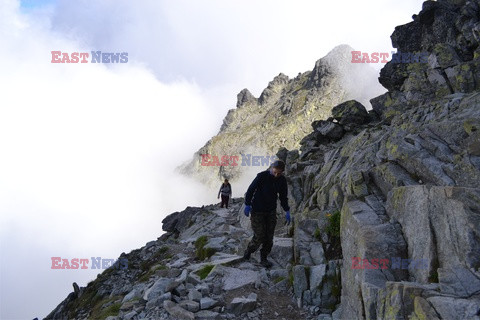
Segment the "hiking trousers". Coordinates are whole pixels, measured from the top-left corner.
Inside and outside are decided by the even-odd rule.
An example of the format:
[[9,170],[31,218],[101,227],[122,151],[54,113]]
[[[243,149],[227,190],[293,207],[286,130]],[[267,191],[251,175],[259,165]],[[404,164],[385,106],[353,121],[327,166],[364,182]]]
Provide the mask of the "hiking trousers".
[[274,233],[277,221],[276,211],[269,212],[251,212],[251,224],[254,234],[254,235],[247,248],[247,250],[253,253],[262,245],[261,251],[261,257],[265,259],[272,249]]
[[227,195],[221,195],[221,208],[223,208],[224,204],[226,208],[228,208],[229,196]]

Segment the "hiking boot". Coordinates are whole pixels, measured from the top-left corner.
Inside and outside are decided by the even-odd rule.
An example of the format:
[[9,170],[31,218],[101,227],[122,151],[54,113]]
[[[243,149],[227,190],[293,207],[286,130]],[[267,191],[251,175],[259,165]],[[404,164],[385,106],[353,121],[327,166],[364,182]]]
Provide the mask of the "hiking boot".
[[266,268],[270,268],[274,265],[269,261],[266,259],[268,258],[262,258],[260,264]]
[[248,261],[250,259],[252,251],[251,253],[251,251],[247,249],[244,254],[243,256],[243,260]]

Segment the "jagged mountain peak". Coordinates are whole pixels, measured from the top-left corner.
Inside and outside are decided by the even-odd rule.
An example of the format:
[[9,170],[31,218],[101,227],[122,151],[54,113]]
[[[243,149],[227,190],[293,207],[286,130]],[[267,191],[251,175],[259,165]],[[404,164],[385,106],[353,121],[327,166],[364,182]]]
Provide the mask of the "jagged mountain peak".
[[245,87],[237,96],[237,103],[236,107],[239,108],[248,103],[257,103],[257,98],[254,97],[250,91],[246,88]]
[[223,121],[219,133],[209,141],[194,155],[193,159],[180,167],[180,171],[214,188],[223,177],[231,179],[235,182],[241,175],[244,169],[239,166],[203,166],[200,160],[203,153],[215,156],[230,155],[239,157],[243,154],[254,154],[259,156],[274,155],[279,148],[295,149],[300,146],[299,142],[311,129],[311,123],[316,120],[329,118],[332,107],[342,102],[356,99],[368,106],[368,100],[384,91],[377,81],[377,71],[367,65],[353,66],[350,60],[352,48],[346,44],[336,47],[325,56],[317,61],[312,71],[308,71],[301,73],[292,79],[282,73],[278,74],[261,93],[257,100],[247,89],[243,89],[237,96],[236,109],[229,110]]
[[339,65],[351,65],[351,52],[356,50],[347,44],[341,44],[332,49],[326,56],[318,60],[315,64],[315,69],[319,67],[322,64],[328,64],[332,67],[335,67]]

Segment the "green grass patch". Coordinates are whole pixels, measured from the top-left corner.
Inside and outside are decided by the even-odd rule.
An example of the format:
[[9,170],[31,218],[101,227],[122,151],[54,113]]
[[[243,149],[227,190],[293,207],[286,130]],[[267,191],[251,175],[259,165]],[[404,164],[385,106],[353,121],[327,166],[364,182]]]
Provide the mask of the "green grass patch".
[[325,256],[327,260],[331,260],[342,259],[342,251],[340,238],[341,220],[341,214],[338,210],[329,215],[327,212],[327,224],[325,228],[325,231],[328,237],[328,241],[329,245],[324,245]]
[[335,305],[336,304],[340,303],[341,291],[342,287],[341,280],[341,273],[336,271],[335,272],[333,276],[327,277],[328,281],[332,283],[332,289],[331,287],[332,296],[335,297],[336,301]]
[[139,282],[144,282],[148,281],[151,276],[154,275],[157,270],[164,270],[168,269],[165,265],[161,264],[163,265],[158,265],[151,267],[149,271],[148,272],[144,272],[138,279]]
[[156,254],[161,255],[167,253],[169,250],[170,249],[166,246],[161,247],[159,250],[158,250]]
[[341,214],[340,216],[340,211],[336,210],[333,214],[327,215],[328,224],[325,229],[326,232],[329,236],[334,237],[340,237],[340,220]]
[[140,267],[140,269],[144,272],[145,272],[149,271],[152,266],[156,263],[163,260],[168,259],[170,255],[168,254],[169,248],[165,246],[163,246],[149,258],[146,260],[141,262]]
[[439,283],[438,273],[437,269],[434,269],[430,274],[429,278],[428,279],[429,282],[432,283]]
[[285,277],[279,277],[275,279],[274,280],[275,285],[276,284],[281,282],[282,281],[286,279]]
[[119,302],[117,303],[115,303],[106,308],[105,308],[97,313],[92,313],[91,318],[92,319],[105,319],[110,316],[118,316],[121,307],[121,303]]
[[140,282],[147,282],[150,278],[153,275],[151,274],[153,273],[150,272],[146,273],[139,277],[138,280]]
[[78,298],[74,300],[67,304],[68,316],[71,319],[76,318],[80,310],[84,310],[87,311],[92,309],[98,302],[102,301],[102,296],[98,295],[97,291],[98,287],[97,288],[98,283],[95,281],[91,281],[87,286],[83,294]]
[[294,222],[292,222],[290,228],[288,230],[288,237],[293,238],[294,236],[295,229],[294,226]]
[[197,258],[202,261],[206,259],[211,257],[216,251],[212,248],[205,248],[206,243],[207,245],[208,240],[207,236],[201,236],[195,241],[196,255]]
[[431,269],[428,280],[431,283],[439,283],[438,270],[439,266],[440,267],[439,263],[438,258],[437,258],[433,260],[431,264]]
[[294,283],[294,278],[293,271],[289,271],[288,280],[287,282],[289,287],[293,287]]
[[201,280],[202,280],[206,278],[214,267],[213,265],[206,265],[201,269],[196,272],[197,276],[198,274]]
[[205,236],[200,236],[195,242],[195,248],[200,249],[198,248],[202,248],[207,244],[208,240],[207,236],[203,235]]

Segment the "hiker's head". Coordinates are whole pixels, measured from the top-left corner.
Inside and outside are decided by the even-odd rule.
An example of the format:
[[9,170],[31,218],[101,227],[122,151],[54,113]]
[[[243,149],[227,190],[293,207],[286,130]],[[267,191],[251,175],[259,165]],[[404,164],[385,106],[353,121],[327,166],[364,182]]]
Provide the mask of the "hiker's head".
[[273,162],[271,166],[271,174],[275,176],[276,177],[278,177],[282,175],[285,169],[285,163],[281,160],[277,160]]
[[227,180],[226,178],[224,181],[224,184],[228,184],[229,182],[228,178]]

